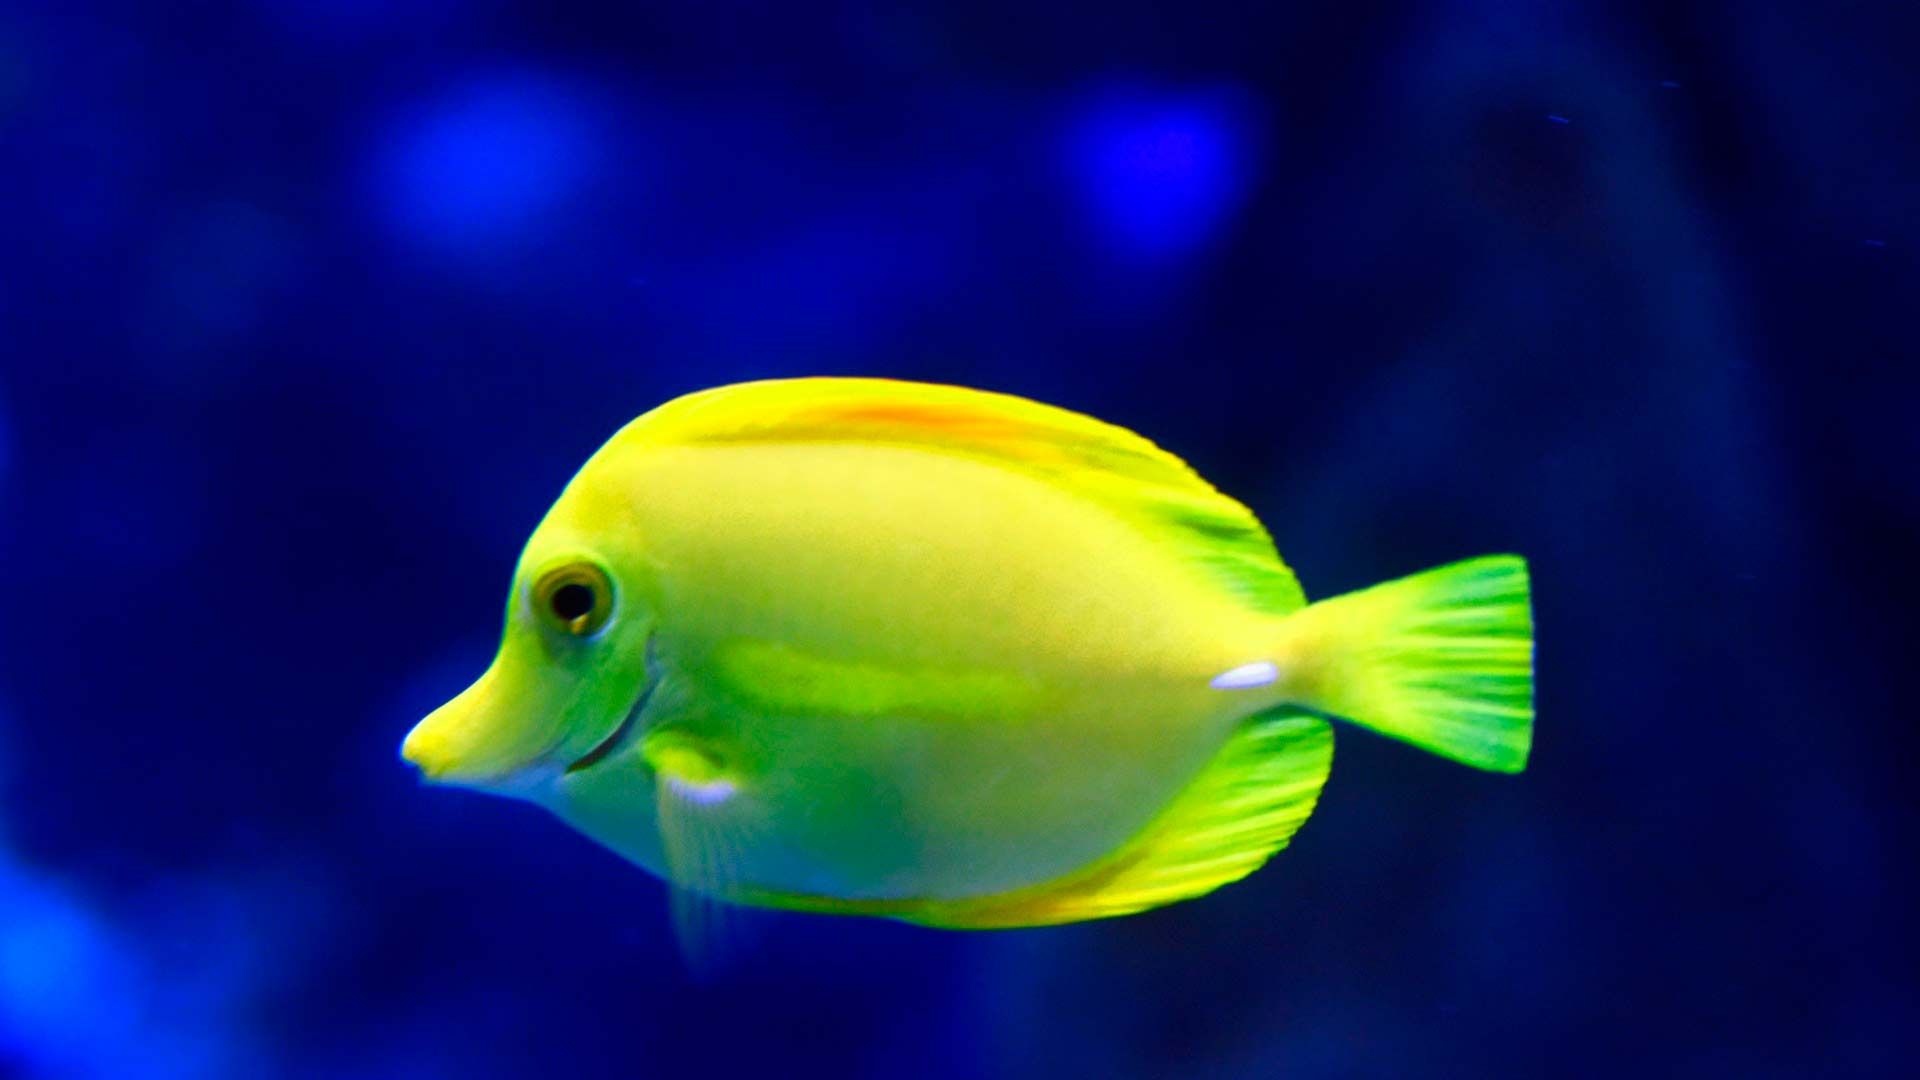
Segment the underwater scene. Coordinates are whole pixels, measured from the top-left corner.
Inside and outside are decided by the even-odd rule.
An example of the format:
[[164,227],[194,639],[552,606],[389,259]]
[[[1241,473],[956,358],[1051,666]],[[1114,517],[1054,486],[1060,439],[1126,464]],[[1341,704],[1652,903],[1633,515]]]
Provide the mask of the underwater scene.
[[0,5],[0,567],[0,1077],[355,1080],[793,1076],[897,1078],[1906,1077],[1920,1055],[1910,660],[1920,519],[1920,87],[1912,6],[1359,0],[1224,4],[532,3],[519,0],[221,0]]

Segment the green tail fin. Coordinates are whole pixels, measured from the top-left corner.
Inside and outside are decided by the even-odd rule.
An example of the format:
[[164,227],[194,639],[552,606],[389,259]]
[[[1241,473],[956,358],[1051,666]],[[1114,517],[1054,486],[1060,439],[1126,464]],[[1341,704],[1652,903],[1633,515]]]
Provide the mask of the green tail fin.
[[1527,565],[1519,556],[1496,555],[1459,562],[1312,605],[1285,619],[1289,656],[1294,658],[1293,694],[1303,703],[1473,767],[1517,773],[1526,767],[1532,736],[1532,632]]

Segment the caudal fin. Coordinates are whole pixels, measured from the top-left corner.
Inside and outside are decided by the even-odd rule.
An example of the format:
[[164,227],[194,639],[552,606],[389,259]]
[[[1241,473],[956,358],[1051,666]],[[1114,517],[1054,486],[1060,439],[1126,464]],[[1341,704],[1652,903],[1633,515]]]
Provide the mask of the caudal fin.
[[1526,766],[1532,735],[1532,631],[1527,563],[1519,556],[1495,555],[1456,563],[1311,605],[1285,619],[1292,690],[1302,703],[1471,766],[1501,772],[1519,772]]

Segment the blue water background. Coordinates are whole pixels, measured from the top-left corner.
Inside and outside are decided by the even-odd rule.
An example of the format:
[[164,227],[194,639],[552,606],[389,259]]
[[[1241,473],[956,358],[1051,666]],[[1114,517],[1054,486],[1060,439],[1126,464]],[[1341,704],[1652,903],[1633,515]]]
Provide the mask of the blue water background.
[[[543,4],[490,0],[258,0],[131,5],[12,3],[0,17],[0,1075],[30,1077],[706,1077],[712,1075],[1162,1077],[1896,1076],[1920,1054],[1911,693],[1920,485],[1920,137],[1910,6],[1365,0],[1260,4]],[[1316,598],[1486,551],[1525,552],[1537,587],[1539,730],[1531,770],[1497,778],[1344,729],[1326,798],[1291,850],[1247,882],[1154,915],[1063,929],[968,937],[858,920],[779,918],[729,978],[696,985],[675,958],[661,885],[525,806],[421,787],[394,757],[400,735],[486,663],[516,550],[574,468],[621,422],[676,393],[740,379],[805,373],[873,374],[974,384],[1068,405],[1144,431],[1257,510]]]

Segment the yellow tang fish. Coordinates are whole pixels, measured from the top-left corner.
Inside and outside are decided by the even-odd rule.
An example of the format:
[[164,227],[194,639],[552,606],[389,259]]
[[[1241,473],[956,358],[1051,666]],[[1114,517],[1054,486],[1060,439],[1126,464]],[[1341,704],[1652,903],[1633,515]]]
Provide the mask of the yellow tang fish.
[[728,386],[675,399],[627,425],[586,463],[530,538],[516,570],[499,655],[474,685],[418,723],[401,751],[428,779],[526,798],[678,887],[676,898],[892,918],[957,929],[1029,926],[1121,915],[1204,894],[1249,873],[1282,847],[1312,811],[1329,769],[1335,716],[1483,770],[1521,771],[1532,739],[1531,624],[1526,563],[1515,555],[1477,558],[1310,605],[1254,515],[1145,438],[1082,415],[1003,394],[879,379],[809,378]]

